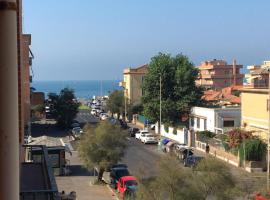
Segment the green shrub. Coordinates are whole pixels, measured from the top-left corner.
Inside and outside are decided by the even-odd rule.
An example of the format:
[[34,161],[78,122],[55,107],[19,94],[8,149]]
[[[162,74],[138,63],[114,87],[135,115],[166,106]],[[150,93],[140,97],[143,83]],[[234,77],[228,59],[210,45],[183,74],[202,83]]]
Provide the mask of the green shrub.
[[212,138],[216,136],[216,134],[210,131],[206,131],[208,130],[204,131],[198,131],[197,133],[198,135],[203,137]]
[[[257,139],[248,139],[244,141],[240,146],[239,144],[240,157],[249,161],[261,161],[263,157],[264,156],[267,149],[266,146],[266,144],[259,139],[255,138]],[[244,148],[245,150],[245,159],[244,156]]]

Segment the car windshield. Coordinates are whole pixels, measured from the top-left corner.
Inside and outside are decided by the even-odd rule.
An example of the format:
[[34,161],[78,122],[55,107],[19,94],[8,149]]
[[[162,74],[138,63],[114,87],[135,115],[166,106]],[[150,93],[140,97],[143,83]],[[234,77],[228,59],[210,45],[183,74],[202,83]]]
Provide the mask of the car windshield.
[[146,135],[146,137],[154,137],[154,135]]
[[137,184],[138,183],[134,180],[128,180],[130,181],[126,181],[125,184],[127,186],[136,186]]

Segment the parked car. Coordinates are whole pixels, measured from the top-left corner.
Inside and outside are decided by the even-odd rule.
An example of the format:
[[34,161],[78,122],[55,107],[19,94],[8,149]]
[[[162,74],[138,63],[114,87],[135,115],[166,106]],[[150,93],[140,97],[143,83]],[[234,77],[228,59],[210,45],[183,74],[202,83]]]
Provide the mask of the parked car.
[[189,148],[191,147],[185,146],[181,146],[183,147],[176,145],[175,144],[175,148],[174,151],[176,155],[180,160],[184,160],[188,157],[193,155],[194,153],[193,154],[193,149]]
[[187,158],[183,160],[183,163],[185,167],[194,167],[203,159],[205,158],[201,156],[197,156],[193,155],[192,156],[188,156]]
[[133,176],[124,176],[120,178],[117,185],[117,189],[120,194],[123,198],[124,199],[128,197],[130,199],[135,196],[136,190],[137,192],[138,184],[136,178]]
[[128,129],[128,134],[129,132],[130,137],[135,137],[135,134],[140,130],[137,128],[132,127]]
[[80,124],[78,123],[72,123],[71,126],[71,128],[80,127]]
[[83,130],[79,127],[75,127],[72,129],[72,133],[76,138],[79,137],[80,137],[83,132]]
[[119,120],[120,124],[123,129],[127,129],[128,127],[127,123],[125,123],[127,122],[123,120]]
[[144,134],[148,134],[150,133],[146,130],[141,130],[135,134],[135,138],[139,140],[141,140],[141,136]]
[[106,113],[102,113],[102,115],[100,115],[100,119],[103,120],[105,120],[109,118],[108,114]]
[[127,168],[128,167],[113,167],[115,168],[111,168],[110,175],[110,183],[112,188],[117,189],[117,185],[120,178],[124,176],[129,176],[130,174]]
[[141,141],[145,144],[150,143],[157,143],[158,142],[156,137],[154,136],[156,135],[150,134],[145,134],[141,135],[141,139],[140,137]]
[[96,115],[96,109],[93,109],[90,111],[91,115]]

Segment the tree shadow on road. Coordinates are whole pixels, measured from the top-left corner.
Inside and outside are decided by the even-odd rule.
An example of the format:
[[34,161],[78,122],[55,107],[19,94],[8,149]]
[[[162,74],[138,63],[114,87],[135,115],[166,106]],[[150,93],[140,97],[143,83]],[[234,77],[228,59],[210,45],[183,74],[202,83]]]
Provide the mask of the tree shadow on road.
[[71,172],[70,176],[92,176],[97,175],[97,172],[94,173],[94,171],[90,171],[86,169],[86,168],[81,165],[73,165],[69,166],[69,168]]

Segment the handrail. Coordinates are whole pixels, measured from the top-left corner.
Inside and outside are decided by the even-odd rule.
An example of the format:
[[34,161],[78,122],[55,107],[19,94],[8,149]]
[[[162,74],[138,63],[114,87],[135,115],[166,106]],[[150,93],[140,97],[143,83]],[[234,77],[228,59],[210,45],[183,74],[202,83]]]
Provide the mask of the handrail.
[[58,194],[58,190],[56,182],[54,176],[52,168],[49,162],[48,153],[47,149],[45,145],[22,145],[22,147],[30,149],[30,153],[31,151],[32,153],[33,149],[42,151],[41,152],[41,159],[42,169],[45,179],[46,186],[50,189],[40,190],[28,190],[20,191],[20,196],[21,196],[23,200],[25,196],[33,195],[34,197],[39,193],[44,193],[44,195],[50,195],[48,196],[50,200],[58,200],[59,198]]

